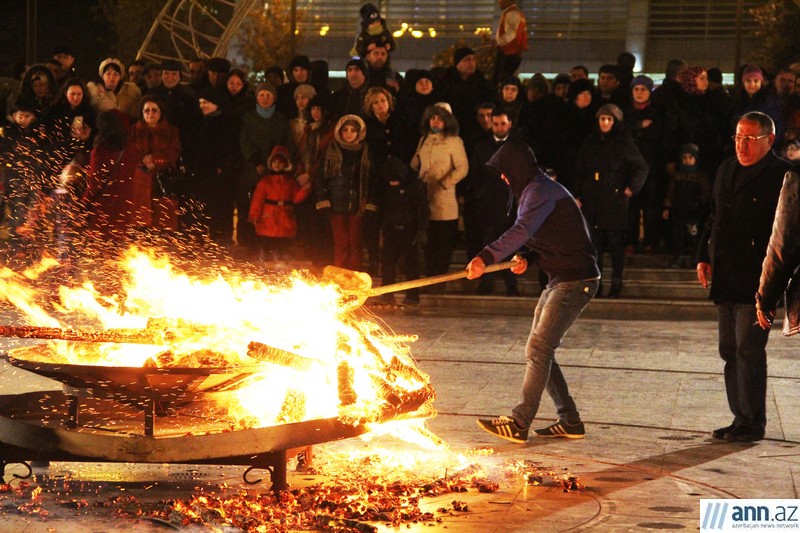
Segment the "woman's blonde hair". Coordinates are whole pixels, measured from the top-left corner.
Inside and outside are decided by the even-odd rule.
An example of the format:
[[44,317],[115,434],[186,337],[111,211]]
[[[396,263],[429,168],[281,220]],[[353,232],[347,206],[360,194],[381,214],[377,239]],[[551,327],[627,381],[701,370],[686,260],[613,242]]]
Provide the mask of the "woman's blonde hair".
[[363,110],[365,114],[374,117],[374,113],[372,107],[377,98],[378,95],[384,95],[389,103],[389,113],[393,112],[395,108],[395,99],[392,93],[387,89],[383,87],[371,87],[366,92],[364,99]]

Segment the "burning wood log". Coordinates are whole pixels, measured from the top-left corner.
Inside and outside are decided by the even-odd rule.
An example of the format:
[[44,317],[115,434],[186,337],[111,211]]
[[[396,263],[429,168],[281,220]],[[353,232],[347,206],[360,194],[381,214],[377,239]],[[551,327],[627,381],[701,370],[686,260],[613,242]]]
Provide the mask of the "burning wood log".
[[128,328],[100,330],[95,332],[60,328],[33,326],[7,326],[0,326],[0,336],[35,339],[43,339],[62,340],[80,342],[112,343],[149,344],[161,345],[166,343],[166,332],[154,331]]
[[304,357],[297,354],[255,341],[251,341],[247,347],[247,356],[260,362],[266,362],[303,371],[308,371],[320,362],[313,359]]

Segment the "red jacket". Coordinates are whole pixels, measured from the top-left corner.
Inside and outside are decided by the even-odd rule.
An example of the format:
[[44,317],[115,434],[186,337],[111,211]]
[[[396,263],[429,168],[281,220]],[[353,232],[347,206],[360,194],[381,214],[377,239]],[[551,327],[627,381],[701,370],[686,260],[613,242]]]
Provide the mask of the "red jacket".
[[261,236],[272,237],[292,238],[296,236],[297,226],[294,205],[304,201],[311,191],[309,186],[301,187],[290,173],[278,173],[264,175],[257,184],[252,197],[248,220],[255,224],[256,233]]
[[107,234],[150,225],[152,216],[150,201],[151,181],[149,176],[136,172],[142,156],[130,143],[123,151],[112,150],[99,146],[92,149],[87,176],[87,185],[83,197],[83,204],[87,206],[90,215],[89,227]]

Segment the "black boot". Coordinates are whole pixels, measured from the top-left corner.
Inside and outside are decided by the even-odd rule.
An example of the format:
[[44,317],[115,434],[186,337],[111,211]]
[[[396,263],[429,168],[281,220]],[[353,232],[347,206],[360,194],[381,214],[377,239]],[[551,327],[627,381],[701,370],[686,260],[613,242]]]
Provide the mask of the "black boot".
[[621,277],[612,277],[612,283],[609,291],[608,298],[618,298],[621,292],[623,286]]

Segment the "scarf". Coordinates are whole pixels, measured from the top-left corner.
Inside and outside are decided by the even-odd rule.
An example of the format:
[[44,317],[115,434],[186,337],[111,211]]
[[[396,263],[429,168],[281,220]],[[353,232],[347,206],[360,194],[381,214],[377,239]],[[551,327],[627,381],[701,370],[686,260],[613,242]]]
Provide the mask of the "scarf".
[[268,119],[272,117],[275,111],[275,104],[267,108],[263,108],[257,105],[256,106],[256,112],[261,118]]

